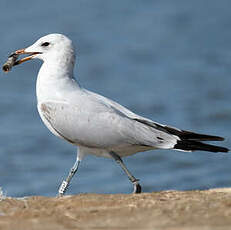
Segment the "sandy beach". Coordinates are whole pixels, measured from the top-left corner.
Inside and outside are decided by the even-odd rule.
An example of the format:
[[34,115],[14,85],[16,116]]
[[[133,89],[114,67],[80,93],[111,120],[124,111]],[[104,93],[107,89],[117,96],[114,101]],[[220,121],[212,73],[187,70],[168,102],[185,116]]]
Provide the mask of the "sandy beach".
[[47,230],[54,229],[58,230],[73,229],[150,229],[182,230],[185,229],[189,230],[200,229],[231,229],[231,189],[223,189],[216,189],[204,191],[168,191],[138,194],[115,194],[111,195],[105,194],[82,194],[69,196],[65,196],[61,198],[49,197],[36,197],[14,198],[2,197],[0,204],[0,229],[9,230],[17,229],[18,230]]

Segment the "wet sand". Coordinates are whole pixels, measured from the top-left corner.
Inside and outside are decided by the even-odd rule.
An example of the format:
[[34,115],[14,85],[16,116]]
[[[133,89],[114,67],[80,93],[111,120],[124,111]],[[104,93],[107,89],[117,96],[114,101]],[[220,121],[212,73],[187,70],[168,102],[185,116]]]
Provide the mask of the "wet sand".
[[26,230],[40,230],[93,229],[152,229],[179,230],[186,229],[188,230],[231,229],[231,189],[216,189],[204,191],[168,191],[137,194],[115,194],[111,195],[105,194],[85,194],[65,196],[61,198],[47,197],[30,197],[17,199],[13,198],[3,198],[0,202],[0,229],[9,230],[9,229]]

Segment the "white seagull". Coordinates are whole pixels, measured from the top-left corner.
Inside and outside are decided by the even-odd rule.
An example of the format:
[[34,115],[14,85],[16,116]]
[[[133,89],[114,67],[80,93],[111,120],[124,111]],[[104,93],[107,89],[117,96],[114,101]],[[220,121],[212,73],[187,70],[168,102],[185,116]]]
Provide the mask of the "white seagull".
[[200,134],[183,130],[158,123],[136,114],[119,104],[105,97],[82,88],[74,77],[73,70],[75,62],[75,50],[72,41],[62,34],[50,34],[41,38],[28,48],[17,50],[14,54],[15,59],[22,54],[29,54],[29,56],[23,58],[14,63],[14,65],[36,58],[41,59],[43,62],[38,74],[36,87],[37,101],[37,107],[42,120],[49,130],[55,135],[78,147],[77,158],[67,177],[62,183],[58,191],[60,196],[64,194],[81,161],[85,155],[90,154],[102,157],[108,157],[114,159],[122,168],[134,186],[134,193],[141,193],[141,187],[136,178],[128,170],[122,160],[122,157],[128,156],[136,153],[156,149],[173,149],[181,151],[191,151],[198,150],[214,152],[227,152],[230,150],[223,147],[206,144],[200,141],[221,141],[225,139],[223,137]]

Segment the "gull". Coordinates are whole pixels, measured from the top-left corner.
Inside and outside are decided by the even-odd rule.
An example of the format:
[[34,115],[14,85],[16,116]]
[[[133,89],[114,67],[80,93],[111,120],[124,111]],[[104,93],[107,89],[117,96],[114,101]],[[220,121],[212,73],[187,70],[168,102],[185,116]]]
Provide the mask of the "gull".
[[27,54],[29,55],[17,61],[16,65],[35,58],[41,59],[43,63],[38,73],[36,85],[37,105],[38,111],[43,122],[52,133],[57,136],[76,146],[78,150],[76,160],[67,177],[61,184],[58,191],[59,196],[64,195],[69,185],[72,178],[77,171],[80,163],[85,155],[92,154],[101,157],[113,158],[121,167],[132,183],[134,188],[133,193],[141,193],[141,187],[138,179],[134,177],[124,164],[122,157],[132,155],[138,152],[159,149],[170,149],[182,151],[193,151],[198,150],[214,152],[228,152],[229,149],[222,147],[205,143],[202,141],[223,141],[224,138],[217,136],[196,133],[161,124],[136,114],[119,104],[105,97],[82,88],[74,77],[73,71],[75,63],[75,50],[72,41],[64,35],[60,34],[49,34],[39,39],[29,47],[15,51],[13,56],[17,57],[22,54]]

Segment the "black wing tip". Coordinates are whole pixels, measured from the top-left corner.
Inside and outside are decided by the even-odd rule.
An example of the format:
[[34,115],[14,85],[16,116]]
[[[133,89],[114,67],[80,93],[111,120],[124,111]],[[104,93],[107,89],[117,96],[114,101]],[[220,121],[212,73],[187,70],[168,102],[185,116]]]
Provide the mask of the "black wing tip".
[[224,138],[219,136],[203,134],[193,132],[184,130],[181,130],[178,134],[179,137],[184,140],[188,140],[201,141],[223,141],[226,139]]
[[217,136],[213,136],[216,138],[216,141],[224,141],[226,139],[223,137]]
[[198,140],[207,141],[224,141],[225,139],[225,138],[218,136],[209,135],[205,135],[201,134],[201,138],[200,139],[200,134],[198,134]]
[[224,149],[227,151],[223,151],[226,153],[230,152],[230,149],[226,148]]
[[198,134],[198,140],[207,141],[223,141],[226,139],[223,137],[210,135],[200,134]]
[[224,147],[216,146],[217,148],[218,149],[211,152],[217,152],[228,153],[230,150],[229,149]]
[[228,148],[214,145],[206,144],[201,142],[188,140],[179,140],[175,146],[174,145],[174,149],[178,150],[189,151],[202,151],[215,152],[215,153],[219,152],[226,153],[230,151]]
[[174,135],[178,136],[181,140],[185,140],[200,141],[223,141],[226,139],[224,138],[219,136],[203,134],[199,133],[197,133],[190,131],[177,129],[173,127],[169,126],[163,126],[162,128],[166,129],[164,130],[173,135]]

